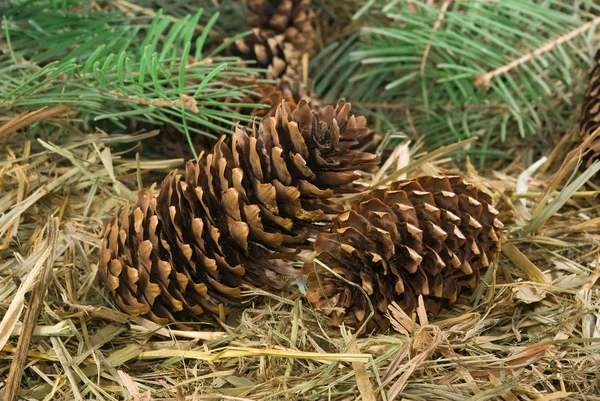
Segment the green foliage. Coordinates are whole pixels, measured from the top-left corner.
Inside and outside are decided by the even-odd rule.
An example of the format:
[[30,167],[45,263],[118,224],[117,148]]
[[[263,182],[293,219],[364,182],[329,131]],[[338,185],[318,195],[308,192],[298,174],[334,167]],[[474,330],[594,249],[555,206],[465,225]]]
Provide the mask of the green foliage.
[[[236,88],[226,82],[233,77],[243,82],[250,75],[257,75],[258,70],[240,66],[237,59],[218,56],[224,44],[208,51],[205,46],[209,32],[217,25],[218,13],[206,17],[202,9],[178,18],[158,12],[152,17],[126,15],[119,11],[89,10],[85,1],[73,0],[31,0],[10,2],[0,5],[0,15],[4,16],[2,23],[1,39],[9,45],[2,47],[0,58],[0,112],[17,111],[69,103],[80,112],[85,123],[108,119],[120,125],[125,118],[146,122],[163,122],[171,124],[183,132],[209,133],[231,131],[218,123],[234,124],[235,120],[246,121],[250,118],[233,111],[231,99],[239,99],[252,88]],[[202,17],[206,22],[198,29]]]
[[[482,0],[440,2],[412,1],[387,1],[369,1],[354,17],[370,18],[369,26],[362,29],[359,37],[349,38],[344,44],[333,43],[312,61],[316,92],[328,98],[344,96],[362,104],[383,107],[394,111],[404,130],[416,129],[418,135],[424,137],[427,145],[432,148],[474,136],[484,137],[479,150],[485,154],[489,142],[536,135],[538,144],[543,144],[553,132],[563,133],[572,115],[579,113],[579,101],[585,86],[584,78],[590,68],[596,21],[600,7],[595,0],[564,1],[560,0],[512,0],[492,1]],[[446,10],[441,9],[442,4],[450,5]]]

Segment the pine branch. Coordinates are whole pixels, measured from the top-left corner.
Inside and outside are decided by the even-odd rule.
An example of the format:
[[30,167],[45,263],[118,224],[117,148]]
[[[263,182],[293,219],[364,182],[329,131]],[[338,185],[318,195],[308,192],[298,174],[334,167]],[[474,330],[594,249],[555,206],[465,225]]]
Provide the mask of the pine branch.
[[[446,12],[452,0],[445,0],[441,7],[439,15],[433,26],[432,36],[438,30],[441,25],[444,18]],[[420,67],[420,74],[423,76],[426,65],[428,56],[430,52],[431,48],[431,43],[428,43],[423,54],[423,55]]]
[[[211,15],[203,29],[199,29],[199,22],[203,15],[203,9],[196,10],[195,14],[175,18],[157,11],[153,19],[136,16],[129,19],[119,12],[109,11],[92,11],[83,13],[76,8],[82,2],[72,1],[68,10],[50,0],[39,0],[26,2],[19,7],[0,6],[0,12],[5,16],[2,26],[6,43],[12,43],[0,53],[0,70],[8,72],[0,87],[0,109],[6,110],[23,108],[30,109],[67,104],[82,113],[83,122],[88,124],[108,118],[119,125],[125,118],[143,122],[168,123],[183,132],[199,133],[213,136],[215,132],[229,132],[235,121],[249,121],[250,117],[234,111],[234,102],[252,90],[252,84],[245,88],[235,88],[227,82],[234,78],[240,82],[258,74],[259,70],[240,65],[238,59],[213,55],[209,58],[201,57],[208,32],[216,23],[218,14]],[[39,31],[46,39],[40,40]],[[262,105],[248,105],[249,108]]]
[[494,138],[504,141],[512,135],[524,138],[537,136],[536,146],[542,146],[553,133],[562,133],[569,124],[570,116],[576,113],[594,48],[592,42],[600,8],[594,0],[582,0],[574,4],[557,0],[534,0],[525,2],[520,0],[452,2],[398,1],[385,2],[381,0],[369,5],[370,25],[362,29],[359,40],[350,38],[344,44],[333,44],[314,58],[312,64],[317,94],[329,97],[335,95],[351,98],[353,102],[385,109],[399,128],[425,138],[426,146],[433,148],[474,136],[483,137],[483,153],[473,147],[475,153],[485,154],[487,144]]
[[521,67],[524,64],[530,62],[534,59],[554,49],[564,43],[572,40],[594,27],[600,23],[600,15],[591,21],[555,39],[550,40],[549,42],[529,53],[507,64],[485,74],[479,74],[475,75],[475,86],[489,86],[492,79],[508,72],[513,69]]

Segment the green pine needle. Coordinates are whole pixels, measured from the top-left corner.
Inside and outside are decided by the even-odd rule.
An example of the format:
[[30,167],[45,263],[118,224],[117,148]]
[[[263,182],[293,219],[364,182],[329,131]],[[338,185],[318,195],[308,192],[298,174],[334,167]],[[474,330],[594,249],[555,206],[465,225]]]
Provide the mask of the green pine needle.
[[[311,64],[317,95],[330,99],[346,97],[359,104],[386,109],[396,116],[397,127],[408,132],[412,130],[432,149],[473,136],[485,137],[478,146],[515,138],[533,139],[538,145],[545,142],[548,135],[563,133],[569,124],[570,116],[577,112],[592,59],[596,24],[600,22],[600,5],[594,0],[582,0],[572,3],[559,0],[513,0],[491,1],[485,0],[433,2],[423,0],[405,1],[368,1],[353,15],[367,25],[357,37],[351,37],[344,43],[332,44],[315,57]],[[407,120],[406,113],[410,113],[411,121]]]
[[[215,49],[221,50],[225,47],[209,41],[210,33],[219,26],[219,12],[211,12],[209,16],[201,9],[195,9],[193,14],[171,16],[159,10],[149,18],[145,9],[137,15],[123,14],[121,10],[90,11],[83,0],[56,1],[50,0],[15,1],[0,4],[0,12],[3,16],[1,34],[8,45],[6,53],[0,53],[0,71],[4,77],[0,84],[0,112],[14,112],[67,103],[79,113],[85,125],[108,119],[123,127],[122,119],[131,119],[145,123],[165,123],[173,126],[187,136],[198,134],[214,136],[215,132],[230,132],[226,125],[233,125],[235,121],[247,121],[250,117],[234,111],[234,102],[242,98],[253,89],[252,85],[233,90],[228,81],[235,78],[241,82],[259,74],[258,69],[241,66],[237,58],[219,56]],[[202,59],[202,54],[211,54],[211,59]],[[247,105],[251,108],[262,105]]]

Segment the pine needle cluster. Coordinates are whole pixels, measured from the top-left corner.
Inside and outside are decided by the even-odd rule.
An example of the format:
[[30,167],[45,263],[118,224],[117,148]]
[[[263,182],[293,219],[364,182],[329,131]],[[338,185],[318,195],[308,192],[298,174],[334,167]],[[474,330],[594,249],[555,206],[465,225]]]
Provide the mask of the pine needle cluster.
[[383,1],[351,2],[356,8],[351,22],[366,25],[353,35],[328,45],[312,63],[316,94],[328,98],[347,96],[357,104],[384,111],[393,117],[397,127],[424,140],[430,149],[473,136],[483,137],[472,153],[489,155],[505,141],[512,139],[531,139],[538,148],[546,146],[555,134],[561,134],[577,120],[586,76],[592,64],[596,26],[600,20],[598,3],[592,0],[566,2],[558,0],[540,1],[505,0],[501,1]]
[[[238,58],[221,56],[222,50],[234,40],[247,33],[242,32],[228,41],[218,40],[219,12],[215,10],[209,12],[196,8],[190,13],[176,16],[120,1],[102,7],[80,0],[57,1],[38,0],[34,1],[12,1],[0,3],[0,13],[3,17],[0,41],[5,42],[0,54],[0,68],[3,78],[0,83],[0,113],[17,113],[49,106],[68,105],[84,126],[90,128],[111,124],[125,131],[128,120],[171,125],[189,137],[196,134],[214,135],[223,132],[229,132],[236,121],[250,121],[251,117],[237,113],[230,105],[252,91],[253,86],[233,86],[228,82],[251,82],[261,71],[240,63]],[[237,102],[235,106],[261,107]]]

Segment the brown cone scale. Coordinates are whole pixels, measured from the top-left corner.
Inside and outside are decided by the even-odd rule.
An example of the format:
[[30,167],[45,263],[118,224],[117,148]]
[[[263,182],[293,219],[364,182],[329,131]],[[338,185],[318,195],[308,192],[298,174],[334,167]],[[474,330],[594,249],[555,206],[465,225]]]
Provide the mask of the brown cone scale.
[[314,52],[315,34],[312,23],[314,18],[310,0],[246,0],[249,13],[247,20],[247,24],[249,28],[259,28],[264,37],[271,38],[281,34],[286,42],[291,43],[297,52],[312,55]]
[[293,93],[292,88],[300,81],[302,69],[301,59],[301,55],[291,42],[286,41],[284,35],[267,36],[259,29],[255,27],[250,35],[236,40],[228,49],[228,53],[241,59],[255,61],[250,66],[267,70],[264,77],[270,80],[274,80],[278,89],[283,90],[287,93]]
[[333,272],[359,287],[367,294],[376,313],[366,326],[369,330],[386,331],[390,322],[384,315],[392,302],[396,302],[409,314],[417,307],[418,296],[423,294],[427,311],[436,314],[443,305],[454,303],[462,291],[474,289],[478,283],[482,270],[486,269],[499,251],[501,222],[495,217],[499,214],[492,206],[490,197],[458,177],[422,177],[418,179],[398,182],[385,189],[372,191],[355,203],[352,208],[335,219],[330,233],[321,233],[313,244],[316,256],[330,271],[315,261],[307,261],[303,269],[308,278],[307,300],[331,317],[334,324],[345,323],[359,328],[370,314],[369,304],[362,291],[336,276]]
[[164,179],[158,196],[152,187],[139,193],[136,203],[130,209],[127,204],[108,224],[99,263],[99,276],[108,288],[120,309],[134,316],[144,315],[160,324],[201,320],[212,314],[223,319],[231,307],[239,305],[243,285],[276,289],[275,273],[289,272],[291,268],[284,259],[294,256],[300,247],[306,247],[309,232],[323,227],[322,223],[343,210],[331,197],[352,190],[352,183],[360,176],[356,171],[378,163],[378,158],[372,154],[351,150],[361,136],[369,132],[364,117],[350,116],[350,104],[342,100],[335,108],[329,106],[317,113],[311,110],[307,102],[302,100],[293,111],[282,101],[274,115],[265,117],[258,128],[249,134],[241,129],[236,130],[230,146],[225,143],[225,135],[218,141],[212,152],[187,163],[185,177],[174,171]]

